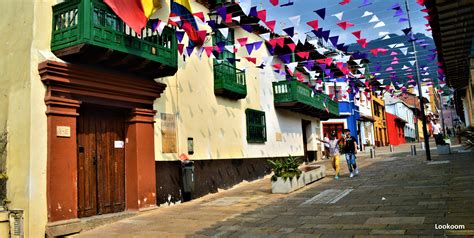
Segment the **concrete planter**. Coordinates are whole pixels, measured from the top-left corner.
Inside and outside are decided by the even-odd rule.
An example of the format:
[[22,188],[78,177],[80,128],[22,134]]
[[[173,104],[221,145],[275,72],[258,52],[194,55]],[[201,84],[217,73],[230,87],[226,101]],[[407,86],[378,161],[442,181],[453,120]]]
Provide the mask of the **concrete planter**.
[[276,181],[272,181],[272,193],[285,194],[287,194],[294,191],[299,189],[305,186],[305,185],[302,174],[298,178],[298,176],[291,177],[293,178],[287,178],[286,180],[282,179],[284,178],[278,177]]
[[302,175],[305,185],[307,185],[311,183],[324,177],[325,177],[325,166],[323,165],[316,165],[318,166],[312,165],[314,166],[305,166],[306,169],[303,169]]
[[291,178],[285,180],[279,176],[276,181],[272,181],[272,193],[283,194],[287,194],[297,190],[303,187],[308,184],[325,177],[325,165],[319,165],[317,166],[305,166],[300,169],[304,171],[299,177],[295,176]]
[[451,154],[450,145],[451,144],[448,144],[444,145],[437,145],[437,150],[438,154],[442,155]]

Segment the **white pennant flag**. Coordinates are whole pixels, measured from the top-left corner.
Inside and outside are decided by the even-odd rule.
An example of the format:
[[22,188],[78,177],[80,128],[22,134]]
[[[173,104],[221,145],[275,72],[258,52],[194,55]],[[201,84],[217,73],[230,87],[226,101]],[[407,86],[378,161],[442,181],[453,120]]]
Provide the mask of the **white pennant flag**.
[[360,68],[358,70],[362,73],[360,74],[365,74],[366,68]]
[[407,54],[408,47],[403,47],[405,48],[399,48],[399,49],[404,55],[408,55]]
[[295,27],[300,25],[301,16],[299,15],[297,16],[289,17],[289,19]]
[[332,14],[334,15],[331,15],[339,19],[340,20],[342,20],[343,14],[343,12],[339,12],[341,13]]
[[404,47],[405,46],[404,43],[400,43],[396,44],[397,49],[399,47]]
[[385,23],[382,21],[378,22],[374,27],[375,28],[377,28],[385,26]]
[[173,16],[175,17],[170,17],[169,20],[173,22],[178,23],[181,21],[181,17],[179,16]]
[[234,52],[234,45],[226,45],[224,46],[226,50],[232,53]]
[[378,79],[377,81],[381,84],[383,84],[384,80],[385,79]]
[[415,60],[411,60],[413,61],[409,61],[412,66],[415,64]]
[[158,34],[161,36],[164,29],[166,25],[164,22],[160,21],[159,22],[157,28]]
[[372,20],[369,20],[369,23],[375,22],[379,22],[380,21],[376,15],[372,15],[374,16],[370,19]]
[[240,18],[242,17],[238,16],[237,17],[233,17],[232,19],[240,23]]
[[265,33],[263,34],[258,35],[267,41],[271,40],[270,39],[270,33]]
[[362,17],[366,17],[374,14],[372,13],[374,12],[366,11],[365,11],[363,15],[362,16]]
[[361,61],[361,59],[356,59],[358,60],[352,60],[358,65],[360,65]]
[[391,36],[387,35],[383,37],[382,40],[386,40],[391,38],[389,37]]
[[393,48],[398,44],[391,44],[387,46],[391,47],[389,48]]
[[409,67],[405,65],[403,65],[402,70],[410,69],[409,68]]
[[242,10],[245,14],[245,15],[249,15],[252,5],[251,0],[240,0],[239,4]]
[[297,66],[298,66],[298,62],[291,62],[293,63],[286,64],[286,65],[290,71],[290,72],[294,73]]
[[223,35],[224,39],[227,39],[228,37],[229,32],[229,28],[220,28],[217,30],[219,30],[222,35]]
[[[383,37],[389,34],[389,32],[380,32],[378,33],[379,37]],[[392,48],[394,47],[389,47]],[[395,45],[394,43],[393,45]]]

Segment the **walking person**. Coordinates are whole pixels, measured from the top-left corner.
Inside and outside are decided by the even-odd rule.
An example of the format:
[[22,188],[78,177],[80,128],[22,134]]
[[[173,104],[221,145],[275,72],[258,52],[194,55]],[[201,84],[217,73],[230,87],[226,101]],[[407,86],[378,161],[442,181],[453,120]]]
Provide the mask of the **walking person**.
[[359,171],[356,164],[357,145],[357,141],[355,137],[351,136],[350,131],[349,129],[345,129],[344,132],[344,151],[347,164],[349,169],[350,175],[349,177],[354,177],[354,172],[356,176],[357,175],[359,174]]
[[328,155],[331,160],[331,162],[332,166],[335,171],[335,175],[334,179],[339,180],[340,164],[339,144],[342,139],[340,140],[337,139],[335,130],[334,132],[333,130],[329,139],[326,136],[324,140],[319,140],[324,143],[325,149],[326,147],[328,151]]
[[443,144],[443,137],[441,133],[441,128],[440,124],[436,123],[438,122],[436,118],[432,123],[432,133],[434,138],[437,145]]

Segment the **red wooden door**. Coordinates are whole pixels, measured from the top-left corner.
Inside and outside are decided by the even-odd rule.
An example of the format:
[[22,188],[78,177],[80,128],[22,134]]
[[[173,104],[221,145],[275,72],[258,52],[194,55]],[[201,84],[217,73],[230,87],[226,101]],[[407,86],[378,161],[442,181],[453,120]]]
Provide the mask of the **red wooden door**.
[[78,158],[78,216],[83,217],[116,212],[123,211],[125,207],[125,175],[124,160],[125,153],[124,149],[125,133],[125,117],[124,112],[101,108],[88,107],[86,106],[80,108],[77,128]]

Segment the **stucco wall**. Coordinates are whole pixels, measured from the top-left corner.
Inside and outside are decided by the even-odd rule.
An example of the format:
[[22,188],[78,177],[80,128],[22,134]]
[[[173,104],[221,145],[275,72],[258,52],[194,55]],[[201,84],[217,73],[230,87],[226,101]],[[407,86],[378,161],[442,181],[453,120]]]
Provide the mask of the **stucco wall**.
[[[168,160],[175,160],[182,153],[187,153],[187,138],[192,136],[194,143],[194,154],[189,156],[193,160],[206,159],[254,158],[285,156],[289,154],[297,156],[303,155],[302,119],[311,121],[311,127],[312,135],[308,135],[308,150],[316,150],[319,144],[316,140],[320,127],[318,119],[274,108],[272,82],[282,80],[281,76],[273,72],[272,68],[259,69],[252,63],[242,58],[249,55],[243,46],[235,55],[242,60],[236,63],[238,69],[246,69],[247,97],[238,101],[214,95],[213,59],[207,57],[204,52],[200,59],[195,52],[190,56],[179,56],[179,70],[175,76],[162,79],[157,79],[169,85],[166,91],[155,103],[155,108],[159,113],[163,112],[176,115],[177,127],[178,153],[162,153],[161,120],[157,114],[155,129],[155,153],[157,161]],[[267,143],[247,143],[245,112],[247,108],[265,111],[267,135]],[[264,40],[257,35],[249,33],[239,28],[235,28],[235,38],[248,37],[248,43]],[[260,49],[252,53],[250,57],[256,57],[259,65],[262,57],[270,55],[263,44]],[[203,11],[206,15],[209,11],[199,4],[192,1],[193,11]],[[212,39],[208,35],[205,45],[212,46]],[[277,141],[277,136],[281,134],[282,141]],[[187,38],[182,41],[186,44]]]
[[8,9],[0,15],[0,35],[2,35],[2,43],[0,47],[0,52],[3,56],[0,60],[0,105],[0,128],[6,127],[8,131],[7,162],[7,171],[9,178],[7,185],[7,199],[11,201],[10,208],[16,208],[25,210],[25,237],[44,237],[44,230],[47,220],[46,203],[46,120],[44,98],[44,87],[40,80],[37,67],[38,63],[46,59],[39,51],[48,51],[50,46],[51,20],[51,6],[55,4],[57,0],[45,0],[40,1],[26,0],[22,1],[0,1],[0,9]]

